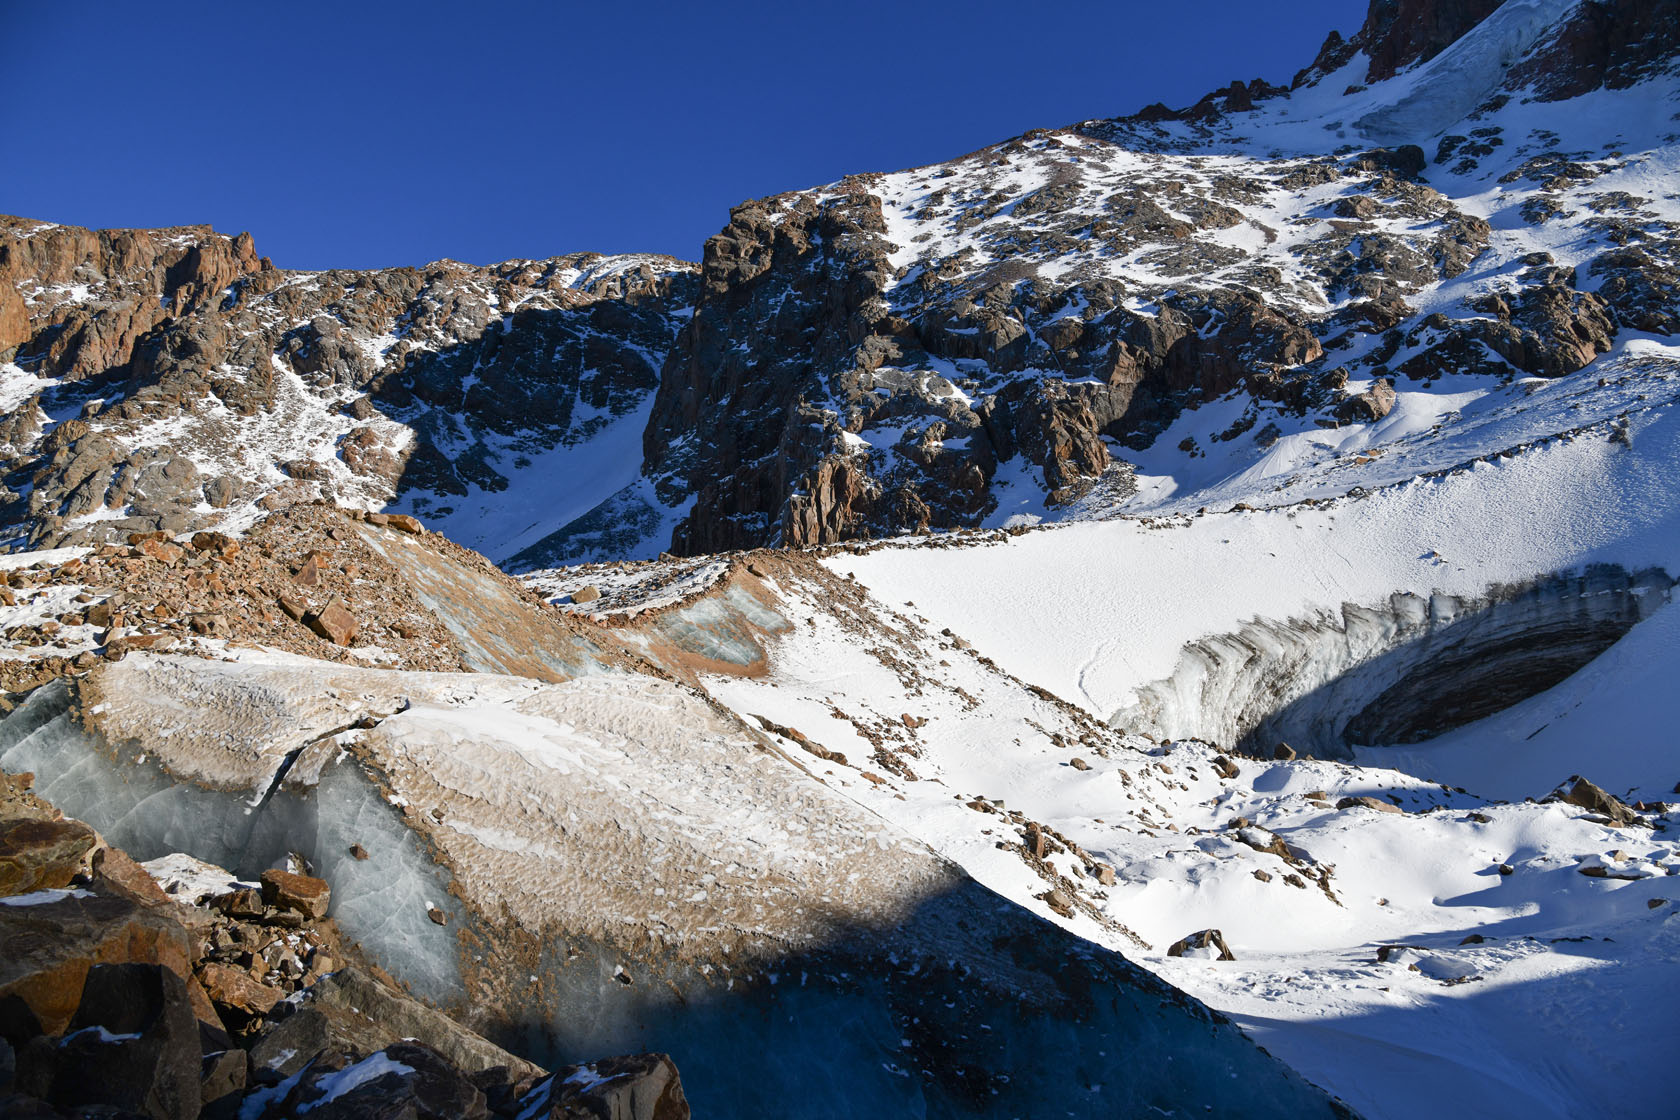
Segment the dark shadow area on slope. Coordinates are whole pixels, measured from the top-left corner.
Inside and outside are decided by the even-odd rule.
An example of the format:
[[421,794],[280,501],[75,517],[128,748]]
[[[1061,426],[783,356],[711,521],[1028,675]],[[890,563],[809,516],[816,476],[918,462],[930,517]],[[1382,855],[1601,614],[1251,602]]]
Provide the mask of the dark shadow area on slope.
[[[425,521],[448,518],[478,491],[487,496],[507,493],[511,476],[533,468],[534,460],[559,448],[586,445],[606,428],[637,413],[658,387],[661,365],[670,343],[666,314],[668,300],[650,296],[604,299],[573,309],[522,308],[509,315],[506,328],[490,327],[479,337],[441,351],[413,354],[401,369],[381,374],[368,384],[369,399],[391,417],[413,427],[418,436],[413,454],[391,462],[395,508],[410,508]],[[511,535],[544,525],[543,537],[575,519],[555,512],[556,507],[593,509],[617,490],[583,474],[544,479],[543,501],[502,513]],[[508,540],[465,541],[506,561]],[[637,430],[634,445],[639,467],[642,432]],[[348,462],[355,452],[347,440],[341,452]]]
[[[352,757],[328,764],[314,788],[276,787],[254,804],[249,792],[215,792],[174,779],[157,764],[77,731],[65,685],[42,688],[0,725],[0,767],[35,770],[38,790],[142,860],[182,850],[249,877],[296,851],[333,885],[333,917],[371,959],[508,1048],[544,1064],[589,1060],[613,1053],[655,1048],[674,1055],[697,1115],[821,1118],[866,1115],[945,1117],[1126,1116],[1180,1112],[1232,1117],[1335,1117],[1337,1106],[1204,1007],[1118,956],[1042,920],[965,878],[922,898],[904,898],[894,926],[861,925],[842,912],[815,916],[825,933],[803,950],[688,956],[680,944],[638,949],[560,930],[526,931],[488,921],[451,894],[455,878],[427,838]],[[653,946],[656,930],[631,926],[623,939]],[[443,926],[427,918],[432,901],[449,915]]]
[[1469,613],[1435,616],[1436,603],[1411,596],[1421,614],[1408,620],[1398,608],[1387,624],[1399,627],[1403,640],[1266,714],[1239,742],[1236,749],[1267,758],[1280,741],[1321,756],[1350,758],[1353,746],[1414,744],[1502,711],[1565,680],[1610,647],[1665,599],[1674,580],[1658,568],[1632,572],[1615,565],[1595,565],[1578,574],[1549,576],[1522,586],[1490,589],[1487,602]]

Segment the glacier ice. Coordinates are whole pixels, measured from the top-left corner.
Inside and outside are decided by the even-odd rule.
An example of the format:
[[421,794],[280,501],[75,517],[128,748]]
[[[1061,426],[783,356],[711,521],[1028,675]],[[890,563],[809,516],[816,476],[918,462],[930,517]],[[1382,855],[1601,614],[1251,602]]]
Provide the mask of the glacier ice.
[[1633,572],[1607,565],[1508,587],[1493,587],[1482,598],[1396,593],[1385,603],[1367,607],[1352,604],[1305,619],[1255,620],[1234,633],[1203,638],[1186,645],[1171,676],[1138,689],[1133,702],[1112,714],[1112,725],[1171,739],[1194,738],[1268,755],[1278,741],[1320,757],[1351,758],[1353,747],[1419,742],[1509,706],[1556,684],[1607,648],[1666,599],[1674,581],[1659,569]]
[[[625,673],[552,684],[488,675],[385,672],[253,655],[243,662],[136,655],[38,690],[0,724],[0,767],[35,770],[43,793],[144,860],[179,850],[249,878],[295,851],[334,887],[331,915],[371,959],[512,1049],[545,1064],[586,1060],[609,1050],[664,1049],[680,1063],[689,1096],[701,1113],[836,1117],[872,1112],[909,1116],[1127,1115],[1192,1108],[1230,1116],[1332,1116],[1333,1103],[1204,1007],[1126,961],[994,895],[896,827],[813,779],[767,742],[680,684]],[[269,717],[246,722],[248,740],[222,733],[263,703]]]

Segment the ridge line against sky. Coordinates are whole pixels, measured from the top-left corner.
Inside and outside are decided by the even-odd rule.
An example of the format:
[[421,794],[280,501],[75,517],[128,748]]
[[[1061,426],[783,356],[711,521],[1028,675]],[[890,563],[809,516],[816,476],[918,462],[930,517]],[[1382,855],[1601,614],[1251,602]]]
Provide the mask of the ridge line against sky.
[[285,268],[369,268],[419,264],[445,257],[477,263],[578,252],[658,252],[693,259],[739,201],[832,181],[846,174],[932,164],[1036,128],[1132,112],[1155,100],[1181,106],[1236,78],[1284,82],[1309,62],[1331,28],[1350,34],[1364,18],[1365,0],[1309,0],[1281,7],[1218,0],[1172,5],[1068,2],[1031,9],[991,0],[909,6],[866,0],[840,8],[749,0],[707,5],[660,2],[613,6],[505,1],[468,8],[426,0],[409,3],[234,5],[188,1],[166,9],[100,0],[47,5],[0,0],[0,34],[19,48],[0,75],[3,121],[16,157],[0,212],[91,227],[211,224],[223,232],[252,231],[259,250]]

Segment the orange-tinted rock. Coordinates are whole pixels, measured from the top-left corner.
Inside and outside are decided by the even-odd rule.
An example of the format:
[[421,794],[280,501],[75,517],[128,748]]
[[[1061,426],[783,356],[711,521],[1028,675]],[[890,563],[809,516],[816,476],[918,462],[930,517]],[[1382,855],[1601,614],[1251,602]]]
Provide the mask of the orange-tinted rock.
[[358,630],[358,623],[341,602],[336,599],[321,610],[304,618],[304,624],[321,637],[338,645],[347,646],[353,641]]
[[246,970],[227,964],[215,962],[205,965],[199,976],[212,1002],[219,1008],[229,1009],[243,1016],[259,1016],[268,1014],[279,1001],[283,994],[277,989],[259,984]]
[[318,878],[272,869],[262,873],[261,880],[263,901],[268,905],[292,910],[310,919],[325,918],[330,902],[330,887],[326,882]]
[[75,877],[86,870],[90,856],[99,839],[91,828],[77,821],[23,818],[0,822],[0,896],[12,896],[41,890],[67,888]]
[[128,963],[158,963],[184,977],[191,974],[191,944],[187,932],[164,908],[151,908],[96,881],[94,891],[67,892],[63,897],[26,906],[0,904],[0,1007],[15,999],[35,1017],[44,1033],[61,1034],[80,1002],[86,976],[93,964]]

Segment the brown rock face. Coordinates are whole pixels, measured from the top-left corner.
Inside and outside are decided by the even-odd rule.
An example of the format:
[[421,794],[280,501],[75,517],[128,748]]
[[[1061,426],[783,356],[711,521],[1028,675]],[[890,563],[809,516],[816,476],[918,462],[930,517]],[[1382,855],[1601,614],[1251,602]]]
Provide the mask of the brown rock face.
[[68,887],[77,875],[85,873],[98,839],[93,830],[77,821],[24,818],[0,821],[0,897]]
[[330,887],[325,881],[309,876],[295,874],[271,868],[263,873],[260,879],[264,904],[291,910],[313,920],[326,917],[330,902]]
[[1671,61],[1680,42],[1680,3],[1675,0],[1597,0],[1579,6],[1560,30],[1532,56],[1511,69],[1506,85],[1510,89],[1533,87],[1539,91],[1541,100],[1562,100],[1601,88],[1622,89],[1649,77]]
[[[335,412],[345,386],[362,394],[346,411],[356,423],[332,447],[323,439],[276,457],[290,500],[358,493],[381,503],[406,490],[446,500],[474,488],[500,490],[525,453],[588,438],[607,422],[635,410],[653,389],[680,310],[692,305],[692,266],[652,256],[622,267],[592,253],[478,268],[445,261],[425,269],[322,273],[305,283],[257,258],[248,235],[229,238],[205,228],[94,231],[0,216],[0,356],[63,384],[51,391],[54,408],[89,407],[43,440],[25,409],[0,437],[29,462],[33,491],[0,493],[0,525],[29,521],[32,541],[108,540],[134,529],[188,530],[206,527],[201,502],[216,510],[273,496],[268,471],[199,478],[191,451],[240,445],[249,427],[270,424],[290,374],[300,378],[306,409]],[[195,418],[168,446],[129,447],[121,437],[154,420],[185,415]],[[100,509],[121,513],[77,529],[72,520]],[[415,419],[407,427],[383,419],[394,408]],[[400,325],[402,340],[370,347]],[[456,418],[444,430],[426,419],[434,414]],[[223,405],[210,420],[198,401]],[[512,442],[521,453],[497,457]],[[504,318],[490,309],[519,307]]]
[[7,357],[31,337],[27,307],[15,287],[8,283],[0,282],[0,358]]

